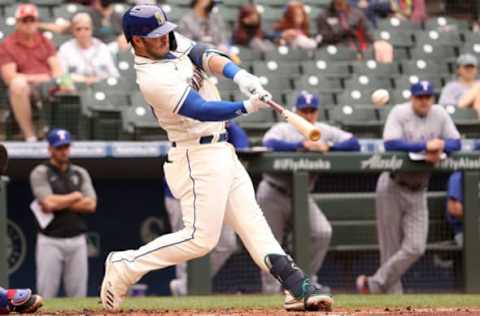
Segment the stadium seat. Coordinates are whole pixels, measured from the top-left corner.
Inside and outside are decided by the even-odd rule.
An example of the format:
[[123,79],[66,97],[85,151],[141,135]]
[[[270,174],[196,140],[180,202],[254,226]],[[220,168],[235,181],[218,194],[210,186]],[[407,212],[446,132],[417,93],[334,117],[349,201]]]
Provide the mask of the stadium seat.
[[424,24],[426,31],[430,30],[447,31],[464,31],[470,29],[470,22],[465,19],[457,19],[449,17],[441,16],[436,17],[432,17],[425,21]]
[[437,75],[441,76],[444,75],[448,75],[450,72],[449,67],[447,63],[440,63],[428,60],[423,59],[419,59],[415,60],[411,59],[413,60],[403,61],[402,60],[401,65],[402,73],[410,75],[421,75],[426,74]]
[[380,108],[377,109],[378,117],[379,115],[379,120],[384,123],[385,123],[386,120],[390,112],[395,104],[391,105],[393,106],[384,106]]
[[379,78],[383,79],[383,78],[387,79],[393,77],[398,76],[400,72],[399,70],[399,66],[396,62],[387,64],[383,63],[379,63],[372,59],[371,60],[363,61],[356,62],[352,64],[353,73],[357,75],[367,75],[371,77]]
[[395,88],[397,89],[395,89],[390,92],[390,99],[389,104],[394,105],[404,103],[409,101],[411,96],[410,89],[405,87],[402,89]]
[[269,77],[276,76],[287,77],[300,76],[300,65],[297,63],[290,63],[280,62],[273,60],[268,60],[266,61],[259,61],[253,62],[252,67],[253,73],[257,76],[263,75]]
[[231,22],[236,22],[238,18],[238,8],[225,6],[222,5],[221,7],[218,7],[218,11],[222,17],[224,21],[228,23]]
[[457,51],[456,47],[452,46],[440,45],[424,44],[411,50],[411,59],[421,59],[433,61],[437,61],[440,63],[451,60],[455,60],[457,56]]
[[342,62],[340,63],[336,63],[331,61],[319,60],[314,61],[304,61],[302,64],[302,73],[305,75],[320,75],[325,77],[334,78],[346,78],[351,76],[349,66],[348,64]]
[[275,90],[283,91],[285,92],[291,90],[291,82],[290,78],[283,77],[269,76],[261,75],[259,77],[262,84],[265,88],[265,89],[274,91]]
[[259,0],[255,2],[258,4],[267,7],[282,7],[285,5],[285,1],[283,0]]
[[177,22],[189,11],[189,8],[184,7],[180,6],[177,6],[169,4],[163,4],[162,7],[166,13],[170,21]]
[[371,99],[371,95],[374,90],[370,89],[363,89],[359,87],[358,89],[351,89],[353,90],[347,89],[341,93],[337,94],[337,101],[338,105],[349,105],[353,106],[364,105],[371,105],[372,103]]
[[466,31],[464,31],[463,34],[465,43],[470,43],[468,42],[475,43],[479,43],[480,41],[480,32]]
[[429,44],[433,46],[439,46],[437,45],[448,46],[452,46],[456,47],[461,46],[463,42],[461,38],[461,33],[456,31],[443,32],[434,30],[428,31],[416,31],[414,35],[417,47],[425,44]]
[[303,50],[297,49],[293,49],[289,47],[285,46],[281,46],[271,51],[265,53],[265,60],[271,60],[281,62],[297,62],[308,59],[308,53]]
[[442,88],[444,85],[443,78],[437,75],[420,74],[422,75],[407,75],[401,76],[394,78],[394,85],[396,89],[401,91],[408,90],[412,84],[422,80],[426,80],[432,82],[434,89],[435,93],[440,93]]
[[303,3],[305,3],[307,5],[313,6],[324,9],[328,8],[331,2],[331,0],[304,0]]
[[127,79],[122,77],[116,78],[111,77],[97,82],[92,85],[92,89],[95,91],[101,91],[109,93],[111,92],[114,93],[126,94],[133,89],[136,89],[136,82]]
[[191,3],[191,0],[168,0],[168,3],[174,5],[182,6],[187,7],[189,7]]
[[15,30],[15,26],[13,25],[8,25],[4,23],[5,21],[6,20],[2,20],[1,22],[0,20],[0,41],[1,41],[11,33]]
[[461,108],[454,106],[446,106],[446,110],[451,116],[456,125],[463,137],[470,138],[480,138],[480,120],[478,114],[474,109],[470,108]]
[[123,130],[134,140],[167,140],[167,136],[165,131],[159,127],[158,122],[154,115],[150,106],[144,102],[143,96],[139,93],[136,93],[131,96],[132,100],[132,106],[124,108],[121,113]]
[[357,51],[354,50],[349,47],[340,45],[329,45],[325,47],[322,47],[315,52],[315,60],[336,61],[340,61],[349,62],[357,60],[358,55]]
[[232,49],[232,53],[237,54],[240,59],[242,63],[245,62],[247,63],[250,62],[262,60],[262,53],[259,51],[251,49],[247,47],[239,46],[233,46]]
[[418,30],[422,27],[420,26],[422,25],[414,23],[408,20],[402,19],[396,17],[392,17],[390,18],[382,19],[378,20],[378,23],[377,28],[380,30],[386,30],[390,32],[396,32],[413,31]]
[[335,93],[343,91],[340,79],[331,78],[327,78],[322,76],[312,75],[306,75],[294,80],[294,86],[297,91],[300,90],[314,91],[323,92]]
[[279,8],[266,6],[259,4],[257,4],[257,9],[260,14],[261,14],[262,18],[262,22],[264,21],[275,22],[279,20],[283,15],[284,10],[282,9],[284,8]]
[[354,75],[353,77],[345,81],[345,90],[367,90],[386,89],[391,89],[391,84],[389,79],[378,79],[372,76],[364,75]]
[[376,109],[372,106],[361,106],[341,105],[329,110],[329,116],[331,121],[339,123],[343,128],[353,133],[358,137],[369,137],[376,138],[381,137],[382,124],[378,119]]
[[222,5],[232,7],[239,8],[246,3],[245,2],[244,0],[230,0],[228,1],[223,1]]
[[467,42],[460,48],[460,54],[464,54],[467,53],[475,55],[478,58],[480,58],[480,39],[479,41],[475,41]]
[[390,43],[395,47],[400,47],[405,48],[414,46],[413,37],[413,32],[407,30],[403,30],[400,32],[396,31],[394,32],[387,30],[377,30],[374,34],[374,40],[382,40],[386,41]]
[[319,13],[323,11],[323,10],[321,7],[314,5],[305,4],[305,10],[307,13],[309,17],[310,21],[310,28],[315,28],[316,22],[316,18],[318,17]]
[[57,48],[58,49],[62,44],[71,39],[72,39],[72,35],[62,34],[48,31],[43,33],[44,36],[54,43]]
[[85,9],[84,6],[78,4],[70,3],[68,4],[64,4],[53,8],[53,18],[55,23],[60,24],[63,22],[69,21],[71,19],[72,15]]

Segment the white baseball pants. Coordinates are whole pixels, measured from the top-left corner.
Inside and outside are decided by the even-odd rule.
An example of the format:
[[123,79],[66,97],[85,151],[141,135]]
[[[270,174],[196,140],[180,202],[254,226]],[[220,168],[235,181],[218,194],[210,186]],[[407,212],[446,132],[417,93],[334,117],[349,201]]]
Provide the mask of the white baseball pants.
[[169,152],[169,161],[165,163],[164,168],[166,179],[174,197],[180,200],[183,216],[184,228],[177,232],[161,236],[136,250],[117,252],[112,256],[112,262],[123,262],[117,266],[123,278],[132,285],[148,272],[174,265],[205,255],[217,245],[224,222],[232,226],[243,242],[253,259],[262,270],[269,271],[263,259],[270,254],[286,255],[276,240],[256,201],[253,185],[245,169],[236,155],[234,147],[225,141],[220,143],[173,147]]

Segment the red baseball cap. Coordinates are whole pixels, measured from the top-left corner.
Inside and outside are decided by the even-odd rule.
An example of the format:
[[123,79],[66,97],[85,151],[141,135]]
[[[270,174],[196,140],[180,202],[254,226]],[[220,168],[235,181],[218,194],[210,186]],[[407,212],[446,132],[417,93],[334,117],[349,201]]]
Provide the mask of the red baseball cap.
[[15,13],[15,18],[17,19],[21,19],[27,17],[31,17],[38,18],[38,11],[36,6],[32,4],[26,3],[22,4],[20,4],[17,8],[16,12]]

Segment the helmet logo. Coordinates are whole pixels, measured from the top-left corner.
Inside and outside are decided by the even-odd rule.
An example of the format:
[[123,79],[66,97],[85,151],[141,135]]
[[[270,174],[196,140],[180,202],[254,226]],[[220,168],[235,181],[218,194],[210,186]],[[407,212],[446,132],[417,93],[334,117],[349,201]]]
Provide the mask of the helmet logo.
[[164,15],[161,11],[156,11],[154,15],[157,20],[159,24],[159,25],[163,25],[166,21],[166,19]]

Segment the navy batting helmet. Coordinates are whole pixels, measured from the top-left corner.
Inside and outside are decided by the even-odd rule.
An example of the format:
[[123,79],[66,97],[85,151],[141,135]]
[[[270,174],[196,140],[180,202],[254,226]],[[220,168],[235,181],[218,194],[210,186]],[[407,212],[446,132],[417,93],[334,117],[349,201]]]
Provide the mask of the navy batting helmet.
[[[162,8],[156,5],[137,5],[127,10],[123,16],[123,31],[128,42],[131,42],[133,36],[138,36],[150,38],[160,37],[166,34],[170,34],[170,39],[174,39],[172,31],[177,27],[177,25],[168,21],[167,17]],[[170,49],[175,50],[175,48],[170,47]]]

